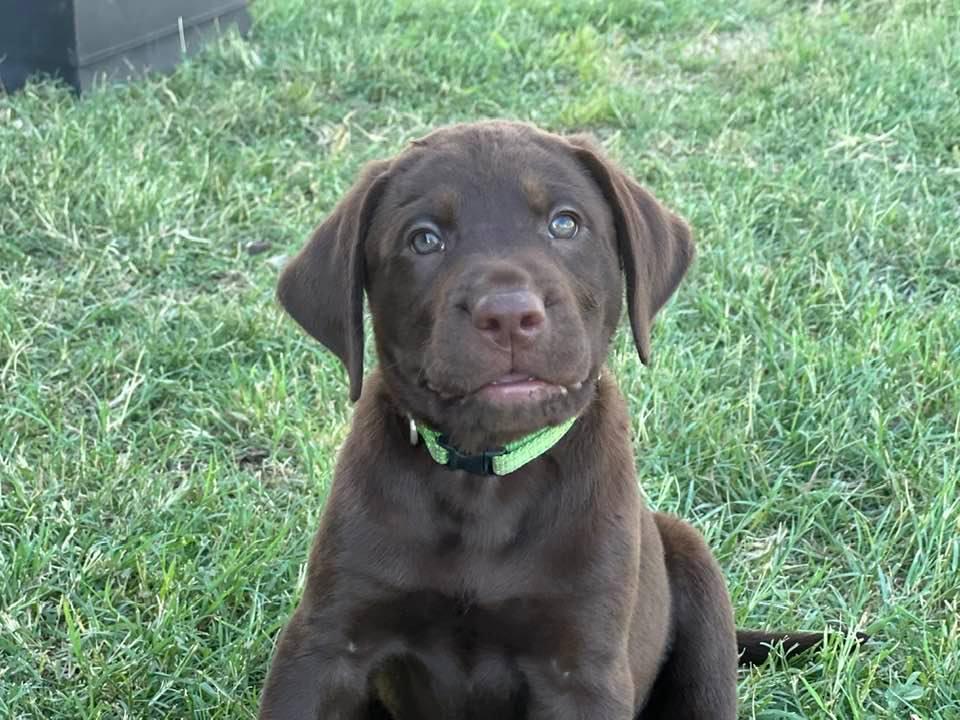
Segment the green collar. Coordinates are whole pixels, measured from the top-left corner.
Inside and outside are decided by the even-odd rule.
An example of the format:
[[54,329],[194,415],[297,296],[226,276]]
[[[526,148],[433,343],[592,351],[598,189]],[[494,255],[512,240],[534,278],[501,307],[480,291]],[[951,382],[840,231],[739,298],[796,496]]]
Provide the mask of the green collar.
[[445,436],[432,429],[416,424],[410,417],[410,443],[416,445],[418,436],[422,438],[427,449],[434,461],[453,470],[462,470],[479,475],[508,475],[547,452],[566,434],[576,421],[574,417],[557,426],[549,426],[512,442],[508,443],[502,448],[473,455],[463,453],[449,444]]

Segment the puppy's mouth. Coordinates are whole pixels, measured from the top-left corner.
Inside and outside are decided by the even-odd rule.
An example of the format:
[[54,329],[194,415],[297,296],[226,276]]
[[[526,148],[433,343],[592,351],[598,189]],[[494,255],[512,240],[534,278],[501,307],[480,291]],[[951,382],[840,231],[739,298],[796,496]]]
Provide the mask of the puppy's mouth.
[[489,402],[500,404],[510,404],[544,400],[549,397],[568,394],[568,387],[556,384],[535,377],[519,373],[509,373],[479,388],[474,394]]
[[584,382],[579,381],[569,385],[558,384],[526,373],[510,372],[465,393],[452,393],[441,390],[428,383],[426,387],[444,400],[453,401],[461,401],[474,397],[495,405],[511,406],[540,403],[553,397],[563,397],[581,390]]

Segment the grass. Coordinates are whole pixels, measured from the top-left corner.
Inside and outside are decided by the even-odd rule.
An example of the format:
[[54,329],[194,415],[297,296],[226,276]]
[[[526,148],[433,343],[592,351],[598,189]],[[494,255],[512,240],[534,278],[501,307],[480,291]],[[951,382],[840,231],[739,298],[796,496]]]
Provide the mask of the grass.
[[[452,13],[447,2],[258,0],[250,40],[228,39],[166,77],[104,90],[78,101],[59,85],[39,82],[0,103],[0,716],[12,718],[251,718],[275,637],[300,593],[307,550],[350,413],[342,369],[280,314],[271,297],[277,272],[268,259],[295,250],[368,158],[386,156],[440,123],[497,116],[530,120],[558,131],[591,130],[641,180],[692,221],[699,237],[700,261],[655,329],[655,368],[642,370],[622,334],[611,357],[633,409],[641,486],[655,507],[681,513],[704,530],[727,574],[742,626],[868,629],[877,640],[859,653],[841,633],[803,661],[774,663],[741,676],[741,717],[780,720],[807,718],[960,719],[960,83],[960,11],[952,0],[657,2],[473,2]],[[268,253],[249,255],[252,241],[268,242]]]

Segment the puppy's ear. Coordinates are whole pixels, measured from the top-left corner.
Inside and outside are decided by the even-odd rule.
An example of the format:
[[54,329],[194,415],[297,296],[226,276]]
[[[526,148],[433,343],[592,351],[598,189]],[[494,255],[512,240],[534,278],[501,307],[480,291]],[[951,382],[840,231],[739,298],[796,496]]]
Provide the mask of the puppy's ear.
[[373,213],[386,185],[388,162],[378,161],[365,166],[360,178],[319,227],[315,229],[307,244],[287,265],[279,279],[277,296],[284,309],[311,335],[337,356],[347,369],[350,383],[350,399],[355,402],[360,397],[363,377],[363,297],[365,281],[364,240]]
[[578,159],[586,167],[600,187],[613,211],[620,257],[625,279],[628,309],[635,344],[642,363],[650,364],[650,331],[654,317],[676,289],[694,258],[695,250],[690,229],[684,220],[661,205],[656,198],[638,184],[622,170],[604,156],[589,137],[577,135],[568,138]]

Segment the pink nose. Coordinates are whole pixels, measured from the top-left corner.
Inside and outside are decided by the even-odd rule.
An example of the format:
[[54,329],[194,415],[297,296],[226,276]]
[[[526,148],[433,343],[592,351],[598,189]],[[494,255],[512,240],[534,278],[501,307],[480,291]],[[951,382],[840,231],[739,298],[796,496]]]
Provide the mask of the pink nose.
[[471,316],[474,327],[482,334],[503,348],[509,348],[514,345],[530,345],[537,339],[545,325],[545,310],[542,298],[527,290],[491,293],[481,296],[472,309]]

